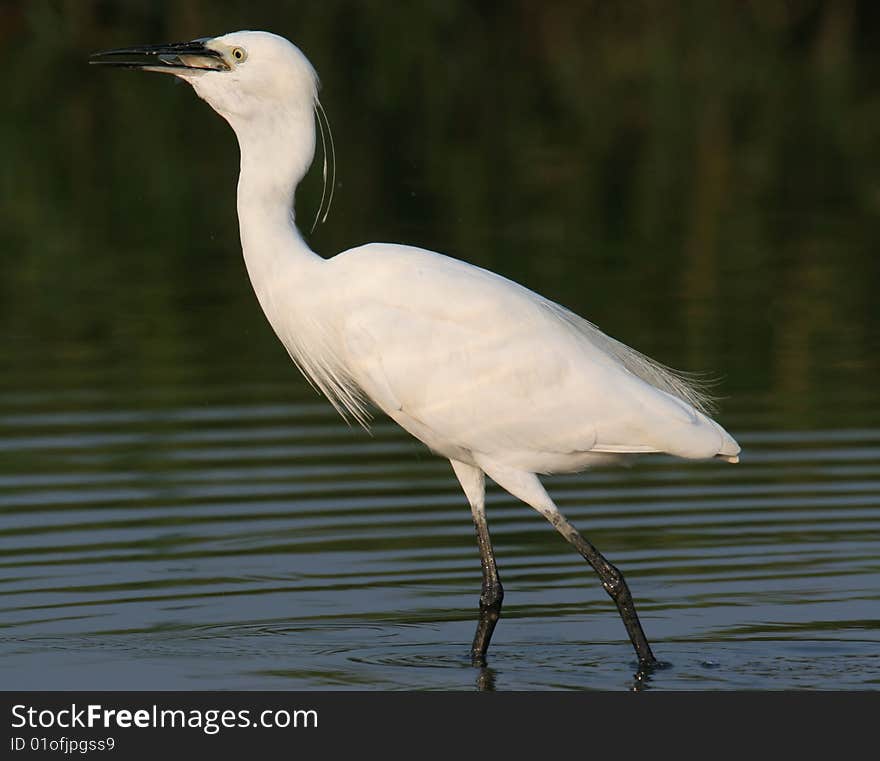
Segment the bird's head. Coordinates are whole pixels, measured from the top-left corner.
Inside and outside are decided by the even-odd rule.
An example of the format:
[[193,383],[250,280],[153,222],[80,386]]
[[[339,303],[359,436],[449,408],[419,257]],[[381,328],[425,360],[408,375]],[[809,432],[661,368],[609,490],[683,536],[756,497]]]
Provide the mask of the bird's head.
[[246,123],[268,118],[280,107],[306,110],[310,114],[316,103],[318,82],[314,68],[298,48],[283,37],[264,31],[239,31],[216,37],[198,39],[189,42],[124,48],[96,53],[91,58],[91,63],[172,74],[190,83],[198,95],[208,103],[237,130]]
[[[288,207],[296,186],[311,164],[315,148],[315,115],[318,119],[324,155],[324,188],[313,228],[326,218],[332,201],[335,183],[335,150],[328,120],[318,98],[318,79],[314,68],[299,48],[284,38],[265,31],[239,31],[217,37],[196,39],[189,42],[115,49],[93,54],[90,63],[172,74],[190,83],[198,95],[228,122],[237,134],[242,151],[242,162],[248,161],[252,169],[248,176],[262,178]],[[328,155],[334,167],[328,177]]]

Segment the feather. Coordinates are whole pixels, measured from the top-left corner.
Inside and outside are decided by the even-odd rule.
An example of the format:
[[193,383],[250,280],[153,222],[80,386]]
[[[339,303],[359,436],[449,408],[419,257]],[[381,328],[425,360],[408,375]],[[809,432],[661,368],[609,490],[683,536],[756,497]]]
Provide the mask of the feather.
[[705,388],[712,382],[693,374],[686,374],[668,367],[652,359],[604,333],[594,324],[556,303],[531,292],[541,306],[562,324],[621,365],[628,371],[652,386],[680,399],[704,414],[710,414],[716,407],[715,401]]

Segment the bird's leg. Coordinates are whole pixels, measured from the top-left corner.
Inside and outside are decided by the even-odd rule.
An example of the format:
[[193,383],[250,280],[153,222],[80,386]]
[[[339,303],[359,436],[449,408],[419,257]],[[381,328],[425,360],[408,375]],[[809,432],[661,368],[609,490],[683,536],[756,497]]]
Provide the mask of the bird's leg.
[[480,459],[479,464],[483,471],[503,488],[541,513],[556,529],[561,535],[575,547],[597,573],[605,590],[615,602],[639,660],[640,670],[649,668],[657,664],[638,618],[630,591],[622,574],[589,542],[575,528],[560,512],[535,474],[517,470]]
[[484,505],[480,505],[479,509],[472,504],[472,511],[481,558],[482,572],[482,585],[479,608],[480,615],[471,651],[473,665],[484,666],[486,653],[494,630],[500,615],[504,594],[497,568],[487,524]]
[[561,535],[578,550],[598,575],[603,587],[615,603],[637,654],[640,668],[651,667],[657,663],[639,620],[630,591],[622,573],[613,565],[586,539],[578,531],[558,510],[541,511]]
[[485,489],[483,472],[475,467],[456,461],[450,461],[470,503],[481,560],[482,576],[482,584],[479,607],[479,619],[471,650],[472,663],[476,666],[485,666],[487,652],[491,638],[500,615],[503,599],[503,589],[498,572],[486,519],[484,493]]

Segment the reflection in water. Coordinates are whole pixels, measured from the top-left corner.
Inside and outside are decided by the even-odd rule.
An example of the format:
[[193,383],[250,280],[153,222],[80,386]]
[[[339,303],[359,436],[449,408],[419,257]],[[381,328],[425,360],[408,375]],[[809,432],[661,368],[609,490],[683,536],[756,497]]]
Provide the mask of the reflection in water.
[[661,671],[672,667],[671,663],[663,661],[658,661],[653,664],[640,664],[638,669],[633,676],[630,691],[637,692],[641,692],[651,688],[654,674]]
[[575,553],[535,514],[499,490],[490,490],[488,507],[507,593],[488,668],[474,672],[468,654],[480,573],[469,512],[445,463],[428,455],[394,426],[379,424],[372,435],[344,428],[320,401],[286,406],[284,388],[262,388],[260,406],[216,404],[137,411],[115,401],[63,406],[53,397],[0,406],[0,432],[9,463],[0,474],[0,665],[14,687],[71,686],[86,673],[96,686],[446,688],[568,688],[868,686],[880,680],[880,622],[870,616],[878,601],[880,514],[880,429],[818,430],[781,435],[736,424],[748,456],[738,470],[652,457],[631,469],[610,469],[550,480],[551,491],[575,523],[606,548],[609,559],[625,565],[659,658],[676,666],[633,677],[630,647],[611,603]]
[[476,684],[478,691],[495,691],[496,679],[496,675],[494,669],[484,666],[479,668]]

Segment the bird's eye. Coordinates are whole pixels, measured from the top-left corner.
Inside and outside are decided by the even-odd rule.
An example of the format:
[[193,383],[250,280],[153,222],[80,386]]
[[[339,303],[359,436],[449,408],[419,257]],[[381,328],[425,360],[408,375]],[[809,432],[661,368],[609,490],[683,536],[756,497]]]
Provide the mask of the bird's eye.
[[246,52],[243,48],[237,47],[231,51],[232,56],[236,61],[240,63],[246,60],[247,56]]

